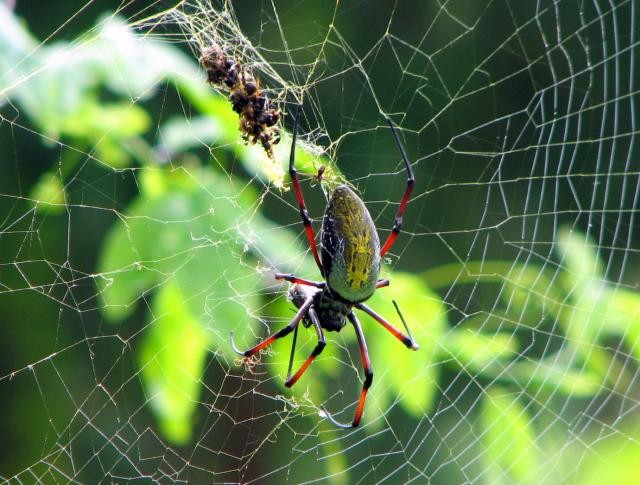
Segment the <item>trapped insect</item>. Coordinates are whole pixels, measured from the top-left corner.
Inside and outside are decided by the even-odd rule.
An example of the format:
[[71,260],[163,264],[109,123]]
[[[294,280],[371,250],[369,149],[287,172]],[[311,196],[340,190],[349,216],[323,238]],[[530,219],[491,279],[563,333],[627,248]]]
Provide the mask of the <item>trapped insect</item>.
[[[397,304],[393,302],[407,333],[403,333],[364,303],[377,289],[389,285],[389,280],[378,280],[381,259],[393,245],[402,227],[402,218],[415,182],[411,166],[394,124],[387,118],[390,127],[402,156],[408,177],[406,189],[395,217],[392,231],[381,248],[375,225],[365,205],[358,195],[346,185],[340,185],[334,191],[326,208],[323,218],[320,255],[317,248],[315,236],[302,194],[295,166],[295,146],[300,106],[294,120],[289,169],[307,238],[310,248],[324,281],[316,282],[303,279],[291,274],[276,274],[276,278],[292,283],[289,292],[290,299],[299,310],[289,324],[250,349],[243,352],[236,347],[232,333],[230,337],[233,351],[246,358],[251,357],[278,339],[283,337],[295,330],[286,383],[287,388],[293,386],[326,346],[324,331],[340,331],[346,324],[347,319],[353,326],[358,340],[365,378],[352,424],[343,424],[337,421],[322,407],[328,419],[336,425],[344,428],[357,427],[363,414],[367,393],[373,381],[373,372],[363,331],[353,309],[355,307],[371,316],[409,349],[416,350],[420,347],[414,340]],[[291,375],[292,366],[298,327],[301,320],[305,327],[313,326],[317,335],[317,345],[296,373]]]
[[206,71],[208,83],[220,89],[230,92],[229,100],[233,109],[240,117],[240,129],[244,140],[253,144],[259,142],[269,157],[273,159],[273,146],[280,142],[280,132],[277,126],[282,112],[278,109],[271,108],[267,96],[260,90],[259,82],[250,72],[239,63],[230,58],[220,46],[214,44],[203,50],[200,59],[200,63]]

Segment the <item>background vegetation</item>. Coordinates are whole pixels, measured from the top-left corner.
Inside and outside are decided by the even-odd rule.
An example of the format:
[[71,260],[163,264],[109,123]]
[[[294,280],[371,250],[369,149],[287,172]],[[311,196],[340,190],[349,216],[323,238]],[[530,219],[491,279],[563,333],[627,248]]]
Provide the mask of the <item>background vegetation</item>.
[[[518,125],[517,113],[557,78],[567,77],[580,62],[576,48],[567,64],[540,59],[546,48],[538,41],[552,19],[573,18],[564,3],[548,16],[525,8],[459,5],[422,46],[425,28],[442,9],[435,4],[416,11],[371,1],[335,17],[343,41],[326,47],[323,80],[305,94],[304,128],[323,127],[329,144],[331,159],[299,146],[298,158],[311,211],[319,219],[325,196],[311,176],[326,164],[328,181],[345,179],[357,185],[385,237],[405,182],[393,141],[382,125],[379,108],[397,115],[419,180],[400,241],[384,271],[393,284],[373,297],[370,305],[389,318],[397,300],[422,347],[418,353],[407,352],[368,320],[365,325],[376,377],[363,428],[351,433],[336,430],[317,415],[321,402],[338,411],[352,404],[360,386],[359,359],[351,331],[334,337],[323,357],[293,390],[283,388],[290,342],[279,344],[254,367],[239,366],[227,342],[230,331],[245,348],[292,317],[285,286],[273,285],[273,269],[317,278],[283,169],[289,142],[286,132],[273,164],[258,148],[242,145],[230,104],[207,86],[187,43],[172,43],[169,26],[146,36],[129,27],[145,12],[139,4],[114,14],[110,2],[31,6],[19,1],[14,13],[0,5],[0,171],[0,317],[2,325],[0,399],[3,412],[0,476],[51,481],[72,477],[81,482],[143,476],[200,481],[246,481],[268,475],[296,482],[333,475],[334,481],[375,480],[400,471],[397,479],[455,483],[477,476],[491,483],[532,483],[564,477],[600,482],[602,461],[614,463],[622,481],[638,457],[637,362],[640,357],[640,298],[637,293],[638,242],[633,220],[638,167],[614,161],[603,169],[601,152],[585,146],[565,172],[576,176],[571,190],[556,190],[546,197],[545,177],[558,172],[532,159],[534,140],[508,164],[500,157],[501,143],[513,132],[532,139],[536,128]],[[310,31],[331,24],[335,6],[313,1],[277,11],[278,23],[267,5],[247,1],[236,6],[238,25],[291,84],[301,76],[282,55],[283,31],[295,66],[315,60],[323,33],[309,39]],[[420,52],[441,52],[456,61],[417,56],[415,49],[383,49],[357,73],[353,61],[382,39],[397,36]],[[540,30],[521,31],[526,54],[506,58],[513,17],[540,20]],[[456,21],[482,17],[469,41],[446,46],[445,40],[456,35]],[[580,141],[597,137],[602,125],[585,110]],[[630,113],[620,113],[615,135],[636,132]],[[616,197],[594,198],[594,184],[603,178]],[[594,45],[590,64],[611,60]],[[571,139],[548,134],[544,141],[549,147]],[[611,230],[623,219],[628,241]],[[298,359],[312,347],[312,335],[306,335]],[[466,132],[491,120],[482,136]],[[497,120],[507,112],[512,118],[509,130]],[[477,82],[469,75],[469,66],[482,67]],[[514,78],[492,89],[490,79]],[[502,55],[488,56],[503,41]],[[495,182],[496,172],[514,183]],[[352,407],[339,416],[348,422]]]

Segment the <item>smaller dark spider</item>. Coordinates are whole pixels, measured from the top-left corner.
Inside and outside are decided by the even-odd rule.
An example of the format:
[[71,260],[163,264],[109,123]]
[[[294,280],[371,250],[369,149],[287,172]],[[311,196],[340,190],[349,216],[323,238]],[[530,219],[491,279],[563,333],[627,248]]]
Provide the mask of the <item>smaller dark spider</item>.
[[[276,274],[276,279],[282,279],[292,283],[289,292],[290,299],[299,310],[288,325],[250,349],[242,352],[235,345],[232,332],[230,338],[232,347],[236,353],[246,358],[253,356],[276,340],[285,336],[295,330],[286,385],[292,387],[326,346],[323,330],[339,331],[345,326],[347,318],[355,329],[365,374],[365,378],[353,422],[349,424],[339,423],[322,407],[327,418],[337,426],[345,428],[358,427],[362,416],[367,393],[373,379],[373,372],[363,331],[352,307],[368,314],[408,348],[414,350],[418,348],[395,301],[393,302],[406,331],[405,335],[364,303],[377,289],[389,285],[389,280],[378,280],[381,259],[393,245],[401,229],[403,215],[415,182],[411,166],[394,124],[386,118],[402,156],[408,177],[407,186],[396,215],[392,231],[381,248],[375,225],[365,205],[355,192],[346,185],[340,185],[334,191],[324,213],[321,240],[321,258],[318,253],[315,236],[303,197],[295,167],[295,146],[300,106],[295,114],[289,169],[310,248],[325,282],[314,282],[288,274]],[[291,376],[291,371],[298,327],[301,320],[305,327],[314,326],[319,342],[297,372]]]

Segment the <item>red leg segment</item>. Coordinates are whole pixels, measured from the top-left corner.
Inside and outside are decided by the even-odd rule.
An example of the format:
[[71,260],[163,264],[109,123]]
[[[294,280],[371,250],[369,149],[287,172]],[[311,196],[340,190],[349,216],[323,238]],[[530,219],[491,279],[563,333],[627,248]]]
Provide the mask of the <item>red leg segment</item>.
[[304,373],[317,356],[321,353],[326,345],[323,332],[317,315],[314,309],[310,308],[308,313],[313,323],[317,333],[318,343],[312,352],[299,369],[293,376],[288,376],[284,386],[288,387],[292,387]]
[[310,286],[322,289],[326,286],[326,282],[316,282],[297,277],[293,274],[289,274],[275,273],[275,279],[279,280],[283,279],[293,284],[299,284],[307,286]]
[[358,341],[365,377],[362,390],[361,391],[353,422],[350,424],[345,424],[338,422],[323,406],[321,408],[325,416],[335,425],[342,428],[354,428],[358,426],[362,417],[365,405],[367,394],[373,380],[373,372],[364,335],[364,334],[355,314],[352,312],[347,316],[354,327]]
[[[414,350],[418,350],[419,346],[413,339],[401,314],[399,313],[401,319],[407,330],[408,336],[404,334],[398,329],[387,321],[376,312],[365,304],[360,303],[353,306],[368,314],[387,329],[392,335],[400,341],[408,348]],[[395,309],[398,309],[397,304]]]
[[361,419],[363,412],[369,387],[371,386],[373,378],[373,373],[365,339],[362,329],[354,313],[352,312],[347,316],[354,327],[358,341],[365,375],[365,379],[352,425],[352,427],[357,427]]
[[289,171],[294,187],[294,189],[299,207],[302,220],[310,247],[317,265],[322,275],[324,276],[323,268],[319,256],[314,233],[305,203],[295,167],[295,149],[299,114],[300,110],[300,106],[298,106],[295,116],[293,130],[290,156]]
[[386,119],[391,129],[403,159],[408,176],[406,189],[395,217],[394,224],[392,231],[383,245],[380,251],[380,257],[384,256],[390,249],[394,243],[401,229],[403,220],[403,215],[415,184],[415,180],[407,154],[401,142],[395,126],[389,118]]
[[309,298],[302,305],[294,317],[288,325],[250,349],[243,352],[237,348],[234,341],[233,332],[230,333],[230,340],[233,350],[239,355],[246,357],[250,357],[266,347],[274,341],[287,335],[292,332],[307,313],[313,302],[313,298]]

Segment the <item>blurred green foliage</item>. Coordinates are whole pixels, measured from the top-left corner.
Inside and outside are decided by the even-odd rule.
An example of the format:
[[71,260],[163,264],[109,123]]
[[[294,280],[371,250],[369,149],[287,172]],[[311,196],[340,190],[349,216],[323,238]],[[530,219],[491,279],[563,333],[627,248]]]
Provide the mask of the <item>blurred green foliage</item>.
[[497,386],[488,390],[482,405],[481,415],[482,433],[481,440],[486,448],[483,458],[487,468],[489,477],[488,482],[495,484],[506,483],[533,484],[540,483],[538,466],[538,452],[536,448],[535,432],[531,420],[530,412],[505,389]]
[[[55,217],[67,210],[67,185],[82,159],[115,171],[127,168],[136,173],[137,194],[112,213],[116,216],[97,253],[96,278],[104,319],[114,325],[126,325],[144,313],[143,336],[134,350],[145,394],[163,436],[171,444],[186,445],[192,440],[209,358],[233,364],[235,357],[228,343],[229,332],[235,331],[241,344],[248,347],[266,332],[258,323],[265,307],[270,320],[282,324],[292,317],[292,304],[266,293],[274,283],[262,268],[274,261],[279,271],[315,274],[311,257],[301,261],[300,226],[286,227],[263,214],[262,195],[254,187],[287,185],[283,164],[287,157],[289,137],[277,148],[275,165],[259,149],[238,143],[237,118],[226,99],[210,91],[194,61],[173,46],[135,36],[119,18],[103,19],[95,38],[77,43],[40,44],[0,5],[0,70],[6,72],[0,90],[27,118],[45,146],[60,142],[64,148],[59,161],[43,172],[29,190],[29,198],[39,213]],[[532,407],[525,404],[528,395],[543,399],[559,392],[577,399],[593,396],[629,382],[632,378],[605,348],[608,338],[619,338],[636,359],[640,359],[640,295],[607,283],[596,245],[579,231],[562,228],[556,235],[555,252],[562,269],[559,274],[549,268],[492,260],[438,266],[419,275],[398,271],[388,274],[392,285],[375,293],[369,304],[385,317],[395,315],[392,300],[397,300],[422,349],[409,353],[372,321],[364,322],[376,376],[365,416],[370,434],[384,427],[388,409],[397,405],[407,422],[417,422],[436,408],[444,370],[484,380],[479,415],[481,455],[494,482],[535,483],[540,465]],[[314,409],[345,383],[345,402],[352,402],[359,384],[359,361],[348,367],[337,358],[341,346],[327,349],[307,376],[291,390],[284,390],[289,341],[275,343],[272,354],[261,357],[292,408]],[[466,314],[454,328],[449,320],[450,309],[438,290],[478,283],[501,286],[499,306]],[[195,111],[187,118],[176,116],[158,126],[144,102],[156,95],[161,82],[172,84]],[[564,339],[555,351],[537,355],[524,335],[532,329],[551,325]],[[330,161],[297,147],[298,168],[312,176],[320,165],[327,165],[337,178],[342,177]],[[313,344],[312,336],[295,353],[298,364]],[[354,348],[354,335],[347,330],[338,341]],[[211,145],[211,160],[203,160],[197,150]],[[306,419],[318,421],[317,412],[310,412]],[[339,455],[326,466],[335,468]]]

